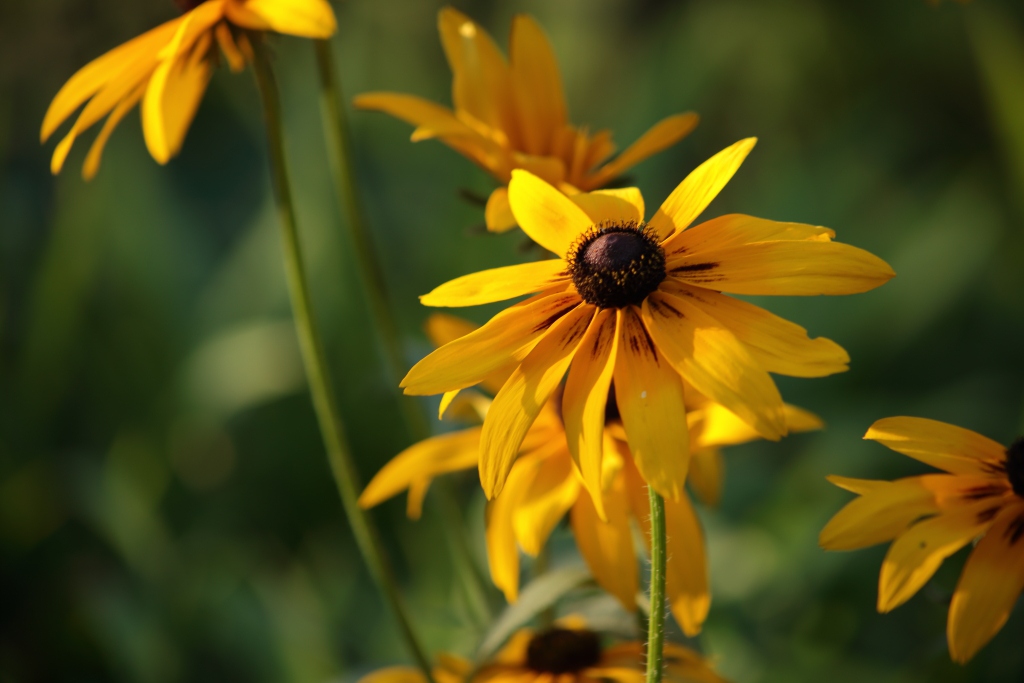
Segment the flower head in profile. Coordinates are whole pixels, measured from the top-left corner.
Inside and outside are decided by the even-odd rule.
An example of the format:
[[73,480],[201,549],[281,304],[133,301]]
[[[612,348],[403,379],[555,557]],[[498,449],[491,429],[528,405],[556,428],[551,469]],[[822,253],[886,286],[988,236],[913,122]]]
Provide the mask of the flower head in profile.
[[[648,540],[648,497],[628,448],[613,396],[609,398],[604,417],[605,456],[600,496],[594,500],[583,489],[567,445],[565,429],[560,417],[558,392],[546,405],[526,436],[503,493],[488,504],[486,519],[486,545],[492,579],[510,602],[517,600],[520,576],[520,550],[536,558],[559,521],[568,514],[577,545],[597,582],[628,611],[635,611],[639,581],[638,563],[632,529],[635,525]],[[407,489],[409,517],[418,518],[424,496],[434,476],[478,466],[481,430],[479,426],[435,436],[409,447],[382,468],[362,493],[360,504],[369,508]],[[711,603],[704,540],[699,519],[687,496],[665,503],[668,531],[667,593],[674,617],[688,636],[699,634]],[[700,463],[701,479],[690,478],[691,487],[701,497],[716,498],[721,485],[720,448],[757,439],[757,432],[727,410],[689,390],[686,420],[690,428],[694,463]],[[436,345],[471,333],[476,327],[456,317],[435,313],[428,322],[428,332]],[[811,413],[786,404],[787,427],[793,432],[819,428],[822,422]],[[451,411],[467,408],[481,420],[486,414],[491,400],[476,392],[467,392],[452,404]],[[486,389],[500,390],[501,378],[495,376],[484,383]]]
[[327,0],[176,0],[184,14],[125,43],[87,64],[68,80],[52,101],[42,124],[41,141],[45,143],[56,130],[84,104],[74,124],[55,149],[51,163],[52,173],[59,173],[76,138],[99,121],[106,119],[88,152],[82,172],[87,181],[96,175],[104,148],[114,128],[141,101],[143,132],[148,151],[162,165],[179,152],[215,67],[222,56],[233,71],[242,71],[251,57],[252,47],[244,30],[276,32],[310,38],[328,38],[337,29],[334,14]]
[[950,605],[946,630],[951,657],[962,664],[972,658],[1004,626],[1024,586],[1024,439],[1019,439],[1007,448],[973,431],[923,418],[895,417],[877,421],[863,437],[943,471],[891,481],[880,481],[830,477],[830,482],[859,495],[832,518],[819,537],[822,546],[829,550],[852,550],[892,541],[880,571],[878,610],[886,613],[907,601],[932,577],[945,559],[979,538],[965,564]]
[[[618,155],[609,130],[603,130],[591,135],[586,128],[570,125],[558,64],[546,35],[533,18],[522,14],[514,18],[509,41],[509,59],[505,58],[490,35],[483,28],[450,6],[439,13],[439,29],[445,53],[453,73],[452,94],[453,110],[412,95],[385,92],[364,94],[355,99],[356,107],[386,112],[415,126],[412,141],[436,138],[477,164],[505,186],[510,180],[513,169],[526,169],[567,193],[603,188],[637,163],[675,144],[695,128],[699,118],[691,112],[665,118]],[[493,191],[486,206],[486,223],[492,231],[505,231],[515,225],[504,186]]]
[[[587,628],[582,619],[571,617],[558,621],[553,627],[538,631],[523,629],[517,631],[493,658],[474,671],[471,663],[463,658],[445,654],[440,656],[432,673],[439,683],[599,683],[604,680],[619,683],[639,683],[645,679],[645,644],[640,642],[624,642],[606,645],[600,634]],[[670,642],[664,645],[664,680],[673,683],[726,683],[703,657],[689,648]],[[392,667],[374,672],[361,679],[358,683],[425,683],[425,678],[420,670],[407,667]]]
[[601,491],[604,421],[609,392],[612,386],[630,452],[642,478],[669,501],[682,498],[690,451],[683,383],[738,416],[764,438],[777,440],[787,432],[784,405],[770,373],[815,378],[847,369],[848,355],[830,339],[810,339],[803,328],[725,293],[787,295],[848,294],[877,288],[894,274],[885,262],[862,249],[833,242],[831,229],[809,225],[777,222],[741,215],[727,215],[689,227],[735,172],[755,142],[750,138],[727,148],[690,173],[646,223],[643,198],[635,188],[565,195],[528,171],[516,170],[509,187],[510,204],[520,226],[532,239],[557,255],[555,259],[494,269],[457,278],[421,298],[430,306],[469,306],[535,295],[502,311],[481,328],[434,351],[415,366],[401,383],[407,394],[424,395],[457,391],[480,383],[498,371],[510,371],[487,415],[481,432],[480,475],[488,499],[500,493],[532,423],[566,376],[561,407],[569,448],[594,499]]

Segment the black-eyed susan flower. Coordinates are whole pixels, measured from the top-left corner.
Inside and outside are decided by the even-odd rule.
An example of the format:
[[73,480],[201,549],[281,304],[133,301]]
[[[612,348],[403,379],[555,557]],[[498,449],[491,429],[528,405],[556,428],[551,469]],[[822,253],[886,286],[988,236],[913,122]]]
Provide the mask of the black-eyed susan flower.
[[973,431],[923,418],[893,417],[875,422],[864,437],[945,472],[885,481],[830,477],[830,482],[859,495],[832,518],[819,537],[822,546],[829,550],[852,550],[892,541],[881,568],[877,608],[885,613],[904,603],[926,584],[945,559],[979,538],[967,560],[952,598],[947,623],[947,637],[952,659],[962,663],[970,659],[1002,629],[1024,586],[1024,439],[1019,439],[1007,448]]
[[59,173],[76,138],[99,121],[106,119],[84,161],[83,176],[90,180],[98,170],[103,150],[114,128],[141,101],[142,126],[148,151],[157,162],[163,164],[178,153],[221,54],[233,72],[241,71],[251,59],[252,48],[243,30],[269,31],[311,38],[327,38],[336,31],[335,17],[327,0],[176,0],[184,14],[121,45],[82,67],[58,92],[45,115],[40,135],[43,143],[84,104],[80,115],[53,152],[51,172]]
[[408,394],[421,395],[459,391],[512,367],[487,415],[481,433],[480,475],[485,494],[492,499],[501,491],[531,425],[566,375],[561,411],[572,454],[595,501],[601,488],[604,418],[609,390],[613,385],[629,449],[643,479],[668,500],[681,500],[690,454],[683,382],[739,417],[764,437],[775,441],[787,432],[784,405],[769,372],[802,377],[824,376],[847,369],[847,352],[827,338],[810,339],[803,328],[724,293],[787,295],[848,294],[873,289],[894,276],[887,263],[863,250],[832,241],[833,231],[824,227],[771,221],[744,215],[727,215],[689,227],[735,172],[756,141],[740,141],[702,164],[676,188],[649,221],[644,222],[644,201],[635,187],[567,196],[528,171],[515,170],[509,188],[510,205],[521,228],[558,258],[489,270],[452,280],[421,298],[429,306],[472,306],[537,293],[503,311],[479,329],[432,352],[410,371],[401,384]]
[[[493,659],[474,672],[471,663],[462,658],[446,654],[439,657],[433,674],[438,683],[598,683],[609,680],[618,683],[640,683],[644,680],[645,646],[642,642],[623,642],[606,646],[600,634],[589,630],[578,617],[558,621],[554,627],[539,631],[523,629],[515,633]],[[668,642],[664,651],[664,679],[673,683],[725,683],[725,679],[716,674],[708,661],[689,648]],[[419,670],[406,667],[391,667],[367,675],[358,683],[424,683],[425,679]]]
[[[488,504],[486,519],[486,545],[492,579],[510,602],[517,600],[520,576],[520,550],[536,558],[559,521],[568,513],[576,542],[595,579],[629,611],[635,610],[639,578],[632,528],[634,523],[648,539],[647,495],[630,453],[613,396],[605,408],[603,439],[606,445],[601,490],[596,504],[583,489],[568,447],[557,393],[544,407],[525,438],[503,493]],[[418,519],[424,496],[434,476],[478,466],[481,431],[479,426],[436,436],[413,445],[394,458],[372,479],[359,500],[367,508],[407,490],[407,514]],[[666,503],[668,538],[667,592],[672,613],[687,635],[699,634],[710,604],[705,548],[700,522],[687,496]],[[721,455],[719,448],[758,439],[757,433],[729,411],[688,390],[689,413],[679,416],[689,423],[694,462]],[[476,327],[454,316],[434,314],[428,322],[428,333],[437,345],[471,333]],[[787,404],[783,406],[790,431],[805,431],[822,426],[817,416]],[[478,392],[468,392],[451,409],[467,408],[483,420],[491,401]],[[719,490],[721,470],[707,473],[700,495]],[[484,384],[489,388],[501,388],[502,378],[497,375]]]
[[382,111],[416,126],[411,140],[438,139],[481,167],[503,184],[490,195],[485,212],[487,224],[492,231],[503,231],[515,226],[505,187],[514,169],[526,169],[567,193],[598,189],[609,184],[634,165],[678,142],[696,126],[699,118],[691,112],[663,119],[618,156],[610,131],[603,130],[591,135],[586,128],[570,125],[558,66],[552,47],[540,26],[530,16],[520,15],[514,18],[509,41],[509,59],[505,58],[490,35],[483,28],[450,6],[439,13],[439,29],[444,50],[453,73],[452,94],[453,110],[412,95],[384,92],[363,94],[354,101],[359,108]]

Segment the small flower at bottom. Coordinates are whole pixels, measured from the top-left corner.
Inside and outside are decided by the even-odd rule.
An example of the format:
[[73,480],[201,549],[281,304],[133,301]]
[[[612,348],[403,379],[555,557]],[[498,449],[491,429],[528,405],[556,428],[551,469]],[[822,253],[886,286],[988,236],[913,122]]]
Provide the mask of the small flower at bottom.
[[[454,111],[412,95],[385,92],[361,94],[355,101],[357,107],[385,112],[416,126],[412,141],[436,138],[482,167],[504,185],[510,181],[512,169],[527,169],[567,193],[603,188],[637,163],[673,145],[690,133],[699,121],[695,113],[678,114],[662,120],[621,153],[609,160],[616,150],[609,131],[603,130],[594,134],[570,124],[557,61],[546,35],[533,18],[523,14],[514,18],[509,44],[509,57],[507,61],[489,34],[480,26],[450,6],[440,11],[438,23],[444,50],[453,73],[452,96]],[[488,228],[499,233],[515,226],[505,187],[499,187],[490,195],[485,212]]]
[[931,578],[945,559],[980,537],[964,567],[950,605],[946,634],[952,658],[961,664],[971,659],[1005,624],[1024,586],[1024,439],[1019,439],[1007,448],[975,432],[941,422],[921,418],[893,417],[875,422],[864,437],[945,472],[884,481],[829,477],[834,484],[859,495],[832,518],[820,534],[820,543],[826,550],[852,550],[892,541],[880,572],[878,610],[886,613],[907,601]]
[[[606,402],[602,439],[606,445],[600,493],[595,499],[584,490],[566,440],[566,431],[559,412],[559,392],[546,404],[526,436],[503,493],[487,504],[486,541],[492,579],[511,603],[519,596],[520,550],[536,558],[561,519],[568,513],[577,545],[597,582],[628,611],[635,610],[640,576],[632,529],[635,524],[648,539],[648,498],[628,447],[614,396]],[[406,449],[381,469],[362,493],[360,504],[369,508],[407,489],[407,512],[412,519],[419,516],[424,496],[434,476],[475,467],[479,462],[481,427],[474,427],[429,438]],[[667,591],[673,615],[688,636],[699,634],[710,605],[704,537],[698,517],[685,494],[679,501],[665,501],[668,541]],[[716,461],[721,447],[756,440],[759,435],[738,417],[691,390],[686,393],[692,409],[680,418],[689,424],[694,462]],[[435,314],[428,321],[428,332],[437,345],[472,332],[476,327],[454,316]],[[822,423],[815,415],[787,404],[784,408],[788,428],[793,432],[820,428]],[[477,392],[467,392],[452,400],[450,411],[467,408],[483,420],[491,401]],[[721,470],[706,465],[702,491],[719,491]],[[504,379],[496,373],[484,386],[495,391]]]
[[643,479],[667,500],[680,500],[690,460],[683,383],[740,417],[765,438],[777,440],[788,432],[782,399],[769,373],[816,378],[847,369],[847,352],[827,338],[811,339],[802,328],[753,305],[723,294],[782,295],[851,294],[876,288],[894,275],[883,260],[861,249],[833,242],[834,231],[818,226],[776,222],[743,215],[727,215],[689,227],[732,176],[755,143],[748,138],[713,156],[684,179],[648,222],[644,222],[644,201],[635,187],[566,196],[528,171],[515,170],[509,189],[512,208],[524,232],[559,258],[483,271],[450,281],[421,298],[429,306],[473,306],[538,293],[496,315],[483,327],[436,350],[414,366],[401,383],[407,394],[424,395],[453,392],[478,384],[501,369],[512,372],[496,396],[482,429],[480,475],[485,494],[491,499],[501,491],[531,424],[567,374],[561,410],[572,454],[593,497],[601,490],[604,413],[612,385],[631,453]]
[[[577,617],[561,620],[552,628],[539,631],[523,629],[515,633],[493,659],[479,667],[474,674],[470,661],[446,653],[439,656],[433,674],[438,683],[587,683],[611,681],[617,683],[642,683],[645,675],[645,645],[639,642],[605,644],[600,634],[590,630]],[[674,683],[727,683],[713,669],[707,660],[691,649],[672,643],[666,643],[664,653],[665,665],[664,680]],[[425,683],[421,671],[407,667],[391,667],[364,676],[358,683]]]
[[59,173],[76,138],[105,117],[106,121],[88,152],[82,172],[87,181],[96,175],[104,148],[115,126],[141,101],[143,132],[148,151],[162,165],[178,153],[221,54],[233,71],[240,72],[251,59],[252,48],[243,30],[269,31],[309,38],[328,38],[337,29],[334,14],[327,0],[176,0],[184,14],[149,31],[93,60],[69,79],[52,101],[42,123],[41,142],[45,142],[80,106],[85,105],[69,132],[55,149],[51,163],[52,173]]

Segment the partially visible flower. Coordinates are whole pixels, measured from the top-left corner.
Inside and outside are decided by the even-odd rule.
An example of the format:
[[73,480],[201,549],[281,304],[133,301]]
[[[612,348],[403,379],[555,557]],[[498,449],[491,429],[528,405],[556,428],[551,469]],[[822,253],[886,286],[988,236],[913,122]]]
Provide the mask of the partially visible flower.
[[748,138],[713,156],[684,179],[646,223],[644,201],[636,187],[567,196],[528,171],[516,170],[509,187],[512,208],[522,229],[557,258],[473,273],[443,284],[421,298],[424,305],[445,307],[472,306],[537,294],[500,312],[479,329],[434,351],[412,368],[401,384],[407,394],[424,395],[457,391],[490,379],[497,370],[512,371],[497,393],[481,432],[480,480],[488,499],[500,493],[533,421],[566,376],[561,411],[573,456],[596,503],[601,489],[604,415],[611,385],[632,456],[643,479],[668,500],[680,500],[690,462],[683,382],[739,417],[765,438],[779,440],[788,430],[782,398],[769,373],[818,378],[846,370],[849,357],[839,345],[825,338],[810,339],[805,329],[726,293],[758,295],[835,295],[869,291],[894,276],[886,262],[861,249],[831,241],[835,233],[829,228],[732,214],[689,227],[734,174],[756,141]]
[[[536,558],[559,521],[568,513],[577,545],[596,580],[629,611],[635,611],[639,577],[632,526],[637,525],[648,540],[649,503],[645,487],[631,456],[613,396],[609,398],[605,413],[603,439],[606,445],[601,496],[595,501],[585,492],[568,447],[556,397],[547,403],[528,433],[503,493],[487,504],[486,541],[492,579],[511,603],[517,599],[520,575],[519,550]],[[418,519],[424,496],[434,476],[478,466],[481,431],[480,426],[428,438],[406,449],[383,467],[364,490],[359,503],[369,508],[407,489],[407,515]],[[665,502],[668,538],[667,591],[673,615],[688,636],[699,634],[710,605],[705,548],[700,522],[687,496]],[[733,414],[692,391],[687,398],[693,409],[677,417],[689,423],[694,462],[721,457],[720,447],[756,440],[759,434]],[[428,332],[437,345],[472,332],[475,326],[452,316],[434,314],[428,322]],[[785,405],[786,425],[794,432],[820,428],[822,423],[815,415],[793,406]],[[477,392],[468,392],[451,409],[469,408],[482,420],[491,401]],[[722,470],[710,468],[694,491],[717,500]],[[489,387],[501,386],[500,376]]]
[[946,472],[904,478],[890,482],[830,476],[830,482],[859,495],[832,518],[819,537],[822,547],[829,550],[852,550],[892,541],[881,568],[877,609],[885,613],[906,602],[931,578],[945,559],[979,538],[967,560],[950,604],[946,633],[951,657],[960,664],[968,661],[1003,628],[1024,586],[1024,439],[1019,439],[1007,448],[973,431],[923,418],[895,417],[877,421],[863,437]]
[[[445,7],[439,14],[439,29],[444,50],[453,73],[452,96],[454,111],[414,95],[384,92],[363,94],[355,99],[356,107],[386,112],[415,126],[412,141],[437,138],[481,167],[506,186],[514,168],[526,169],[567,193],[603,188],[637,163],[677,143],[697,126],[698,116],[690,112],[663,119],[618,156],[609,130],[601,130],[591,136],[587,128],[570,125],[558,64],[545,33],[532,17],[518,14],[512,22],[508,61],[489,34],[480,26],[453,8]],[[505,187],[499,187],[490,195],[485,214],[488,228],[499,233],[515,226]]]
[[117,124],[141,101],[143,131],[147,147],[156,162],[163,164],[178,153],[221,54],[233,72],[242,71],[251,57],[252,48],[244,31],[270,31],[310,38],[327,38],[335,32],[336,20],[327,0],[177,0],[184,14],[139,36],[97,58],[78,71],[58,92],[46,113],[41,130],[41,141],[45,143],[61,124],[86,104],[70,130],[56,147],[51,162],[52,173],[59,173],[77,136],[101,120],[107,118],[90,149],[83,166],[84,179],[95,177],[106,142]]
[[[610,681],[614,683],[642,683],[645,676],[645,644],[640,642],[628,642],[606,645],[599,634],[588,629],[580,619],[570,618],[559,621],[554,627],[537,632],[527,629],[516,632],[492,660],[483,665],[473,675],[470,662],[462,658],[445,654],[438,657],[438,663],[432,672],[438,683],[598,683]],[[699,654],[683,646],[669,642],[664,645],[664,680],[673,683],[726,683]],[[358,683],[425,683],[425,678],[420,670],[407,667],[392,667],[368,674]]]

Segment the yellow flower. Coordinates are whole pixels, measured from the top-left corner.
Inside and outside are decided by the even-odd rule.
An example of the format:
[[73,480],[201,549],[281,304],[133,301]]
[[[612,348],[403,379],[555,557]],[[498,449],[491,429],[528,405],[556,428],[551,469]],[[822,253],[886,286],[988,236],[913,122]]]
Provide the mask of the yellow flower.
[[[598,506],[584,493],[569,450],[556,396],[546,404],[528,433],[503,493],[487,505],[486,538],[491,577],[511,603],[517,599],[520,572],[519,549],[536,558],[559,521],[568,513],[577,544],[594,577],[628,611],[635,611],[639,577],[632,528],[634,522],[648,539],[648,497],[635,467],[611,396],[605,412],[603,439],[607,449]],[[360,497],[360,505],[369,508],[408,489],[407,513],[414,519],[420,516],[423,498],[434,476],[478,466],[481,427],[475,427],[426,439],[400,453],[377,474]],[[686,495],[677,501],[665,501],[668,537],[667,593],[674,616],[688,636],[699,634],[710,604],[704,541],[699,521]],[[690,428],[694,462],[712,461],[701,485],[717,495],[721,480],[719,447],[758,439],[757,433],[729,411],[688,390],[686,399],[694,408],[685,416]],[[430,336],[439,345],[472,332],[476,327],[456,317],[434,314],[427,323]],[[812,414],[788,404],[784,407],[788,428],[794,432],[820,428],[822,422]],[[465,396],[465,406],[453,404],[452,410],[467,406],[482,420],[491,401],[473,391]],[[500,388],[501,380],[486,382],[490,388]]]
[[178,153],[218,60],[217,46],[233,72],[241,71],[251,56],[251,46],[243,30],[271,31],[311,38],[327,38],[335,32],[336,24],[332,9],[326,0],[208,0],[204,2],[178,0],[184,14],[108,52],[80,69],[58,92],[45,115],[41,131],[41,141],[45,142],[80,106],[85,105],[69,132],[56,147],[51,162],[52,173],[59,173],[76,138],[106,116],[105,122],[89,151],[83,167],[83,177],[89,181],[97,173],[104,147],[114,128],[140,100],[145,143],[153,158],[162,165]]
[[[645,645],[639,642],[625,642],[612,645],[603,644],[600,635],[586,628],[579,618],[561,619],[554,627],[539,632],[523,629],[515,633],[493,659],[472,673],[472,663],[460,657],[442,653],[432,673],[439,683],[600,683],[607,680],[616,683],[643,683],[645,676]],[[672,683],[726,683],[699,654],[681,645],[666,643],[664,647],[664,679]],[[420,670],[407,667],[392,667],[369,674],[358,683],[425,683],[425,678]]]
[[946,632],[952,658],[961,664],[972,658],[1004,625],[1024,585],[1024,439],[1019,439],[1008,448],[974,432],[941,422],[921,418],[895,417],[877,421],[863,437],[946,472],[904,478],[892,482],[829,477],[834,484],[859,495],[831,519],[820,535],[820,543],[827,550],[854,550],[893,540],[882,565],[877,610],[885,613],[906,602],[931,578],[945,559],[980,537],[966,563],[951,601]]
[[471,306],[540,293],[501,312],[479,329],[436,350],[413,367],[401,384],[407,394],[424,395],[456,391],[475,385],[500,370],[512,372],[496,396],[481,431],[480,476],[486,496],[493,499],[500,492],[529,428],[567,372],[562,409],[570,450],[595,501],[601,482],[605,404],[612,383],[629,447],[642,478],[669,501],[681,499],[690,455],[682,381],[747,422],[762,436],[776,441],[787,432],[783,402],[769,372],[813,378],[846,370],[849,356],[838,344],[824,338],[810,339],[804,329],[755,306],[721,293],[789,295],[848,294],[873,289],[894,275],[886,263],[866,251],[832,241],[833,231],[823,227],[770,221],[743,215],[726,215],[686,229],[732,176],[755,142],[748,138],[728,148],[692,171],[645,224],[643,198],[635,187],[566,196],[528,171],[516,170],[508,190],[512,209],[524,232],[559,258],[477,272],[444,284],[421,298],[430,306]]
[[[355,98],[356,107],[386,112],[415,126],[412,141],[437,138],[484,169],[504,185],[510,181],[513,169],[526,169],[569,194],[604,187],[634,165],[678,142],[697,126],[698,116],[690,112],[663,119],[623,152],[610,160],[616,148],[607,129],[590,135],[587,129],[570,125],[558,65],[550,43],[540,26],[530,16],[520,15],[514,19],[509,42],[510,59],[506,60],[488,32],[464,15],[449,7],[439,12],[439,29],[444,50],[453,73],[452,96],[454,111],[415,96],[396,93],[368,93]],[[515,225],[504,186],[491,193],[485,212],[488,228],[501,233]]]

